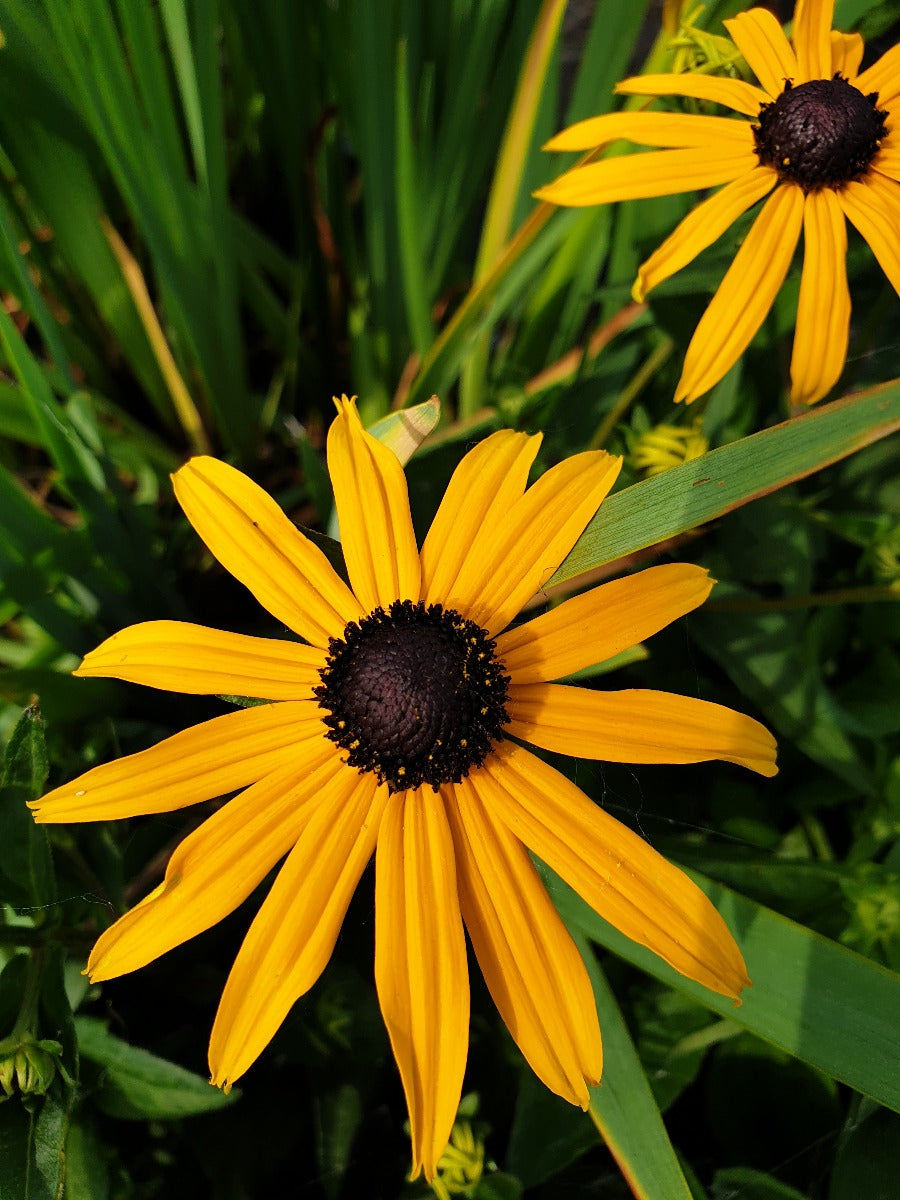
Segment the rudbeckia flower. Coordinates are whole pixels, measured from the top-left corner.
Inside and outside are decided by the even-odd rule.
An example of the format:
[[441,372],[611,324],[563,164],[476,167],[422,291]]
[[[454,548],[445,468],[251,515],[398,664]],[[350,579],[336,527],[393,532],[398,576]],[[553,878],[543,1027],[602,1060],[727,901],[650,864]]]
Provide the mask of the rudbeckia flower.
[[378,996],[408,1101],[415,1171],[433,1177],[457,1112],[467,1055],[469,1003],[465,928],[498,1010],[532,1068],[553,1091],[584,1108],[601,1073],[601,1039],[587,972],[529,857],[529,849],[562,876],[600,914],[690,978],[736,1000],[748,980],[742,956],[720,915],[694,883],[524,745],[593,759],[638,763],[688,763],[720,758],[769,776],[775,773],[775,741],[758,722],[716,704],[651,690],[600,691],[552,682],[631,646],[702,603],[712,587],[706,571],[689,565],[663,565],[599,586],[517,626],[509,625],[565,557],[619,474],[620,460],[603,452],[581,453],[553,467],[525,490],[540,437],[499,431],[467,453],[454,473],[420,552],[414,536],[404,473],[396,456],[363,429],[354,402],[342,397],[327,445],[349,587],[266,493],[236,469],[209,457],[194,458],[173,476],[177,500],[212,553],[298,640],[270,640],[169,621],[143,623],[112,635],[75,672],[190,693],[253,696],[270,702],[228,712],[143,751],[91,770],[32,804],[39,822],[87,821],[166,812],[237,791],[175,850],[161,885],[101,935],[87,965],[93,982],[132,972],[220,920],[239,905],[281,860],[285,859],[241,946],[221,999],[208,1050],[213,1082],[226,1088],[248,1069],[328,962],[349,902],[370,857],[375,854],[375,974]]
[[548,150],[591,150],[620,138],[662,150],[578,166],[535,194],[541,199],[568,206],[583,206],[725,186],[696,207],[641,267],[633,292],[636,300],[694,259],[757,202],[767,198],[690,341],[675,399],[690,402],[712,388],[738,359],[761,326],[786,276],[803,230],[804,255],[791,366],[791,401],[810,405],[823,397],[838,380],[846,359],[851,305],[846,275],[846,217],[867,242],[892,285],[900,293],[900,44],[893,47],[862,73],[863,38],[831,31],[833,0],[797,0],[791,45],[772,13],[757,7],[723,23],[761,86],[732,79],[690,74],[637,76],[616,85],[619,93],[653,96],[683,96],[718,103],[741,114],[740,118],[654,112],[615,112],[576,124],[547,143]]

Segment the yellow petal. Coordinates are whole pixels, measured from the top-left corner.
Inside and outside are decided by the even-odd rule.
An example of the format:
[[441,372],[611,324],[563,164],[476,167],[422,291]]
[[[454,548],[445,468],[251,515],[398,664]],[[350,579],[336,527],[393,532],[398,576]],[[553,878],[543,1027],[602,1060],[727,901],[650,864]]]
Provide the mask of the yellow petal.
[[507,709],[511,719],[507,733],[542,748],[569,755],[613,762],[646,763],[694,763],[716,759],[737,763],[766,776],[776,775],[776,742],[768,730],[752,718],[715,703],[665,692],[634,689],[610,692],[549,683],[510,685]]
[[633,292],[636,301],[641,302],[650,290],[679,270],[715,241],[748,209],[772,190],[777,182],[777,174],[771,168],[758,165],[733,181],[691,210],[675,230],[640,267]]
[[483,530],[468,550],[453,586],[445,593],[444,602],[494,635],[506,626],[525,604],[547,581],[571,549],[615,481],[621,467],[621,459],[599,451],[576,454],[551,468],[515,503]]
[[856,33],[847,34],[832,30],[830,35],[832,62],[832,74],[839,73],[856,86],[854,80],[859,70],[864,52],[864,40],[860,34]]
[[853,85],[865,95],[874,92],[878,92],[878,106],[884,108],[900,95],[900,42],[891,47],[873,64],[852,81]]
[[849,182],[836,196],[844,213],[866,241],[895,290],[900,294],[900,184],[874,172],[860,182]]
[[299,839],[331,775],[344,769],[335,746],[321,737],[297,744],[291,763],[268,775],[224,805],[179,845],[168,863],[164,882],[102,934],[91,953],[87,968],[92,982],[114,978],[139,968],[214,925],[237,907]]
[[239,471],[221,461],[207,457],[195,457],[172,476],[175,493],[191,524],[221,564],[244,585],[273,616],[313,645],[326,647],[330,636],[339,636],[347,622],[361,615],[360,605],[320,551],[296,528],[269,495]]
[[872,163],[873,172],[882,174],[895,182],[900,182],[900,139],[890,138],[884,140]]
[[225,694],[275,700],[312,699],[312,688],[319,683],[318,669],[325,664],[325,653],[320,649],[282,640],[278,641],[225,632],[189,623],[170,621],[155,621],[134,625],[113,635],[86,656],[74,675],[89,677],[109,677],[166,690],[198,694]]
[[620,94],[655,96],[677,95],[715,102],[752,117],[757,117],[762,104],[768,103],[772,98],[763,90],[740,80],[686,73],[675,74],[648,75],[629,78],[616,84],[614,91]]
[[602,1069],[602,1047],[593,991],[580,954],[551,901],[522,843],[492,816],[478,794],[478,775],[447,788],[447,811],[454,837],[462,912],[481,970],[501,1017],[534,1072],[553,1092],[586,1109],[590,1101],[587,1085],[599,1082]]
[[643,152],[609,159],[570,170],[548,185],[537,190],[533,195],[540,200],[565,206],[584,206],[680,193],[717,186],[737,178],[758,165],[758,159],[752,147],[749,126],[746,126],[748,134],[746,147],[740,149],[733,140],[715,139],[712,144],[684,149]]
[[827,394],[837,381],[843,369],[847,352],[851,306],[846,274],[847,237],[845,219],[835,193],[828,188],[808,194],[804,210],[805,250],[791,367],[791,398],[794,403],[813,404]]
[[785,80],[796,80],[798,72],[797,58],[780,24],[772,13],[765,9],[755,8],[723,22],[732,39],[770,98],[775,100],[784,89]]
[[790,266],[802,224],[804,197],[800,187],[789,185],[777,188],[761,210],[711,302],[700,321],[686,353],[682,375],[676,390],[675,400],[690,402],[711,389],[734,364],[752,340],[772,305]]
[[601,585],[582,595],[569,599],[548,612],[498,636],[496,653],[516,685],[557,679],[593,664],[602,662],[637,644],[703,603],[708,596],[713,584],[706,570],[689,564],[664,564]]
[[530,436],[504,429],[482,441],[464,456],[454,472],[421,550],[422,597],[429,604],[443,602],[449,593],[471,549],[524,494],[529,472],[541,442],[541,435]]
[[228,1090],[232,1083],[249,1068],[275,1034],[295,1001],[314,984],[329,960],[349,902],[374,849],[388,789],[377,786],[374,777],[343,766],[323,780],[322,795],[251,926],[231,970],[217,1012],[208,1051],[213,1083]]
[[414,1179],[422,1169],[430,1182],[449,1139],[459,1103],[468,1048],[469,991],[465,941],[459,905],[452,838],[441,796],[428,787],[394,794],[383,816],[376,857],[375,976],[380,1004],[402,1080],[410,1118]]
[[727,926],[709,900],[684,873],[666,861],[642,839],[599,808],[561,774],[522,748],[508,742],[501,744],[478,772],[478,792],[493,816],[556,872],[602,917],[634,941],[649,948],[680,973],[721,994],[736,998],[749,982],[742,956]]
[[379,606],[387,607],[397,598],[418,601],[420,593],[420,564],[410,512],[406,481],[401,464],[394,453],[364,430],[354,400],[337,401],[339,414],[331,426],[327,441],[328,464],[334,491],[343,550],[350,582],[363,608],[368,612]]
[[797,58],[798,72],[794,81],[795,85],[815,79],[831,79],[833,75],[831,40],[831,30],[833,19],[834,0],[797,0],[794,16],[792,39]]
[[625,111],[605,114],[582,121],[559,133],[544,145],[543,149],[549,151],[584,151],[594,149],[619,139],[626,139],[640,145],[663,147],[707,146],[711,139],[724,142],[734,140],[740,148],[745,145],[749,129],[748,123],[729,118],[690,114]]
[[290,761],[297,742],[323,736],[320,708],[308,700],[256,706],[229,713],[182,731],[150,748],[97,767],[29,804],[38,823],[121,819],[130,816],[171,811],[226,794],[258,780]]

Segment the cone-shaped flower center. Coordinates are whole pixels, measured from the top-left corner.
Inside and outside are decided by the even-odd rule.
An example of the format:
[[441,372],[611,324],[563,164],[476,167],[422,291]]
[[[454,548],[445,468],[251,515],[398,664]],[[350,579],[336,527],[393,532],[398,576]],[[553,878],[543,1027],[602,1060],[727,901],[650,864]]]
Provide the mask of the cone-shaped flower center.
[[813,80],[794,87],[787,80],[784,90],[774,103],[762,105],[757,125],[752,128],[760,162],[775,169],[782,180],[800,185],[806,192],[827,186],[835,188],[864,176],[885,132],[887,113],[877,108],[878,93],[864,95],[839,74],[829,80]]
[[358,623],[349,622],[341,639],[332,639],[316,693],[331,739],[348,752],[347,763],[363,772],[371,771],[394,792],[428,783],[436,790],[442,783],[459,781],[474,766],[480,766],[509,719],[505,709],[509,679],[494,652],[495,644],[483,629],[454,610],[407,600],[394,602],[386,612],[380,607]]

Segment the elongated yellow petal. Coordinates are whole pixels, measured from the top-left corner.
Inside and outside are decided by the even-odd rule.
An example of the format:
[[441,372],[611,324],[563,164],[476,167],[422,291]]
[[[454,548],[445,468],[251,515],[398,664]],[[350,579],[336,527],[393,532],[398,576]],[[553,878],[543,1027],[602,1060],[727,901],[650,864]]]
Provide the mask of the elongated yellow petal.
[[413,1160],[412,1179],[422,1171],[430,1182],[449,1138],[460,1099],[468,1047],[469,993],[465,941],[459,905],[452,838],[441,796],[428,788],[394,794],[383,816],[376,858],[375,977],[380,1004],[402,1080],[409,1111]]
[[862,181],[848,183],[836,196],[845,215],[853,224],[868,244],[893,287],[900,295],[900,184],[873,172]]
[[831,40],[831,29],[833,20],[834,0],[797,0],[794,16],[792,39],[797,58],[798,72],[794,81],[797,85],[814,79],[831,79],[833,74]]
[[277,704],[267,704],[231,712],[181,732],[148,749],[91,769],[70,783],[57,788],[30,804],[38,823],[105,820],[171,811],[229,793],[256,781],[290,761],[297,742],[322,735],[321,711],[313,701],[290,701]]
[[422,597],[429,604],[443,602],[450,592],[472,546],[504,516],[524,494],[529,471],[540,446],[541,435],[530,436],[503,429],[482,441],[466,454],[455,470],[443,497],[421,551]]
[[586,1109],[590,1100],[587,1085],[599,1082],[602,1069],[602,1044],[593,993],[583,961],[547,893],[522,843],[494,818],[479,795],[477,775],[445,789],[448,816],[454,837],[462,912],[480,967],[499,1012],[532,1069],[553,1092]]
[[775,739],[758,721],[728,708],[699,699],[651,690],[595,691],[579,687],[547,683],[510,685],[507,708],[511,721],[507,728],[510,735],[559,753],[614,762],[651,763],[691,763],[720,759],[739,764],[768,777],[777,773]]
[[832,30],[830,35],[832,62],[832,74],[839,73],[856,86],[854,81],[860,66],[864,52],[864,40],[860,34],[856,33],[847,34]]
[[625,111],[605,114],[584,120],[557,134],[544,145],[543,149],[549,151],[584,151],[594,149],[618,139],[627,139],[640,145],[660,147],[679,147],[704,146],[714,139],[718,142],[734,141],[742,148],[746,143],[749,127],[746,122],[728,118],[691,114]]
[[732,39],[770,98],[775,100],[784,89],[785,80],[796,80],[798,73],[797,58],[780,24],[772,13],[763,8],[755,8],[723,22]]
[[410,511],[406,481],[402,466],[393,452],[364,430],[354,401],[344,399],[338,402],[339,415],[330,427],[327,440],[327,455],[348,575],[355,593],[365,610],[371,611],[378,606],[387,607],[397,598],[418,601],[420,594],[420,565]]
[[374,849],[388,789],[377,785],[372,774],[361,775],[342,764],[322,781],[322,792],[314,810],[250,928],[229,975],[216,1016],[208,1053],[213,1083],[228,1090],[232,1083],[249,1068],[277,1031],[295,1001],[314,984],[329,960],[350,900]]
[[878,92],[878,105],[883,108],[892,103],[900,94],[900,42],[891,47],[873,64],[859,75],[856,79],[850,82],[865,95],[874,92]]
[[683,267],[714,242],[748,209],[772,190],[778,181],[775,170],[759,164],[692,209],[673,232],[640,267],[632,295],[640,303],[649,291]]
[[577,207],[686,192],[717,186],[737,178],[758,166],[758,159],[752,148],[748,125],[746,148],[738,148],[733,140],[713,140],[712,144],[684,149],[653,151],[623,156],[574,168],[533,194],[540,200],[565,206]]
[[634,941],[651,949],[679,972],[721,994],[736,998],[749,982],[742,956],[727,926],[708,899],[684,873],[667,862],[641,838],[603,811],[562,775],[523,748],[507,742],[500,745],[478,774],[478,792],[496,820],[506,823],[512,833],[567,882],[602,917]]
[[808,194],[804,210],[805,250],[791,367],[791,398],[794,403],[813,404],[827,394],[837,381],[843,369],[847,352],[851,304],[846,274],[847,240],[845,218],[835,193],[828,188]]
[[602,662],[637,644],[703,603],[708,596],[713,583],[705,569],[687,564],[664,564],[601,585],[582,595],[569,599],[548,612],[498,636],[496,653],[516,685],[557,679],[593,664]]
[[872,162],[873,171],[881,174],[894,182],[900,182],[900,139],[892,139],[890,145],[886,138]]
[[784,186],[777,188],[764,206],[700,321],[686,353],[682,375],[675,393],[675,400],[691,402],[714,386],[737,360],[749,344],[765,318],[789,269],[802,224],[804,197],[800,187]]
[[453,586],[446,592],[445,603],[494,634],[505,628],[529,598],[543,586],[564,559],[614,483],[621,468],[621,459],[599,451],[574,455],[546,471],[526,493],[476,539],[470,547]]
[[333,744],[319,737],[295,744],[292,761],[268,775],[223,806],[179,845],[168,863],[164,883],[101,935],[87,963],[92,982],[113,978],[137,969],[217,923],[235,909],[292,847],[307,824],[332,774],[345,769]]
[[654,96],[677,95],[715,102],[752,117],[758,117],[761,105],[769,102],[771,98],[764,90],[739,80],[687,73],[636,76],[617,83],[614,90],[620,94]]
[[195,694],[225,694],[273,700],[294,700],[312,698],[312,690],[319,682],[318,668],[324,665],[326,655],[321,649],[282,640],[278,641],[225,632],[184,622],[154,621],[132,626],[115,634],[86,656],[74,675],[89,677],[111,677],[156,688]]
[[329,637],[339,636],[346,623],[361,615],[360,605],[321,552],[289,520],[273,499],[250,479],[224,462],[208,457],[196,457],[172,476],[175,494],[191,524],[221,564],[251,591],[260,603],[280,621],[311,644],[326,647]]

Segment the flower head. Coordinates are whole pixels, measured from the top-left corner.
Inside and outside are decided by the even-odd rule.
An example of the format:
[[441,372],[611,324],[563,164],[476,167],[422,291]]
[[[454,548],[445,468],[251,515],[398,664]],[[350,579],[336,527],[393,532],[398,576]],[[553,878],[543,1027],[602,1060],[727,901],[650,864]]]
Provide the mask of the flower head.
[[116,634],[87,656],[76,674],[111,677],[184,692],[254,696],[271,702],[221,715],[137,754],[93,769],[33,804],[37,821],[84,821],[163,812],[238,791],[175,850],[162,883],[101,936],[87,964],[92,980],[109,979],[140,967],[225,917],[284,859],[242,945],[224,990],[209,1046],[213,1082],[226,1087],[247,1070],[328,962],[350,899],[373,852],[376,857],[375,976],[379,999],[408,1100],[415,1170],[433,1179],[457,1112],[467,1055],[469,998],[464,925],[496,1005],[529,1064],[552,1090],[584,1108],[602,1070],[600,1033],[587,972],[528,855],[533,850],[607,919],[691,978],[734,999],[748,982],[742,957],[719,913],[688,878],[521,744],[612,762],[686,763],[721,758],[770,776],[776,769],[774,740],[758,722],[715,704],[655,691],[595,691],[551,682],[635,644],[703,602],[712,584],[704,570],[683,564],[662,565],[604,585],[510,629],[510,623],[566,556],[617,477],[621,461],[602,452],[579,453],[525,486],[541,438],[502,430],[473,448],[457,467],[420,552],[415,542],[404,475],[396,456],[363,429],[354,402],[343,398],[327,450],[350,586],[261,489],[230,465],[195,457],[173,477],[179,503],[212,552],[299,641],[261,639],[170,621],[143,623]]
[[791,44],[771,12],[756,7],[723,24],[760,83],[758,87],[739,80],[687,74],[634,77],[616,86],[620,93],[654,96],[678,95],[716,102],[742,115],[738,118],[652,112],[619,112],[580,122],[550,141],[548,150],[591,150],[619,138],[661,150],[578,166],[535,194],[559,205],[588,205],[725,186],[697,206],[640,268],[634,290],[636,300],[690,262],[756,203],[768,197],[694,333],[674,399],[690,402],[709,390],[739,358],[761,326],[788,272],[802,229],[804,256],[791,367],[791,400],[814,404],[837,382],[846,359],[851,305],[846,275],[846,219],[859,229],[894,288],[900,293],[900,47],[895,45],[867,70],[859,72],[864,46],[860,35],[832,32],[833,0],[797,0]]

